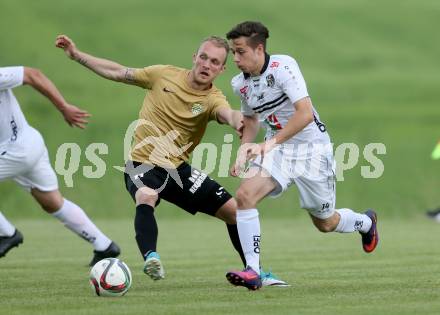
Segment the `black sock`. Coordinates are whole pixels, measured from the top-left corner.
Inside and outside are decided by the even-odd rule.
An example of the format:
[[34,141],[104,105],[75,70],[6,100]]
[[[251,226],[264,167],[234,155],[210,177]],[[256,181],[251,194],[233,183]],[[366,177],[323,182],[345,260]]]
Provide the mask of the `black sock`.
[[235,224],[226,224],[227,226],[228,231],[230,239],[235,249],[238,253],[239,254],[241,259],[244,266],[245,268],[246,266],[246,261],[241,245],[238,232],[237,225]]
[[157,240],[158,234],[158,229],[154,214],[154,208],[145,204],[141,204],[136,207],[136,213],[135,217],[134,224],[136,235],[136,239],[140,252],[144,259],[146,254],[151,251],[156,251]]

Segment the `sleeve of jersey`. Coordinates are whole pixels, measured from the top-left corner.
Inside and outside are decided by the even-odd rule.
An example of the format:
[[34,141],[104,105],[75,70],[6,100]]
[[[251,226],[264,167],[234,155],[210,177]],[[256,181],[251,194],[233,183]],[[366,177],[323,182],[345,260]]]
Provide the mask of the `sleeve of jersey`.
[[253,116],[255,113],[249,106],[246,101],[242,97],[241,99],[241,111],[244,116]]
[[21,66],[17,67],[1,67],[0,70],[0,90],[11,89],[22,85],[23,83],[24,72],[24,68]]
[[241,82],[238,78],[234,77],[231,81],[231,85],[234,93],[235,94],[240,98],[241,110],[242,114],[246,116],[252,116],[256,113],[248,106],[246,99],[247,95],[247,87],[243,86],[240,86]]
[[295,60],[293,60],[287,64],[282,66],[279,71],[278,76],[278,82],[280,82],[283,92],[288,96],[293,104],[301,99],[309,96],[306,85],[305,81],[301,72],[298,65]]
[[160,76],[161,72],[164,70],[165,66],[161,65],[152,65],[154,66],[149,66],[144,68],[136,69],[134,71],[134,76],[136,84],[137,85],[142,87],[146,89],[152,89],[153,86],[155,82]]
[[232,108],[226,99],[226,97],[220,92],[218,92],[213,94],[210,98],[210,111],[209,120],[217,120],[218,122],[217,116],[218,110],[222,107]]

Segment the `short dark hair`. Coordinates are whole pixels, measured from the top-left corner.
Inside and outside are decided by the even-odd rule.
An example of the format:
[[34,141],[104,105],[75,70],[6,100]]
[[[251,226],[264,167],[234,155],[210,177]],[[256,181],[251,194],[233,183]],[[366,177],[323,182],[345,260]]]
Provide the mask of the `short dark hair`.
[[223,63],[223,65],[226,64],[226,63],[230,48],[228,42],[224,38],[217,36],[210,36],[204,39],[203,39],[199,47],[206,42],[211,42],[215,46],[219,48],[224,48],[226,52],[226,57]]
[[235,39],[242,37],[248,37],[247,42],[250,47],[255,48],[261,43],[266,51],[266,39],[269,38],[269,31],[261,22],[253,21],[246,21],[237,25],[230,30],[226,35],[228,40]]

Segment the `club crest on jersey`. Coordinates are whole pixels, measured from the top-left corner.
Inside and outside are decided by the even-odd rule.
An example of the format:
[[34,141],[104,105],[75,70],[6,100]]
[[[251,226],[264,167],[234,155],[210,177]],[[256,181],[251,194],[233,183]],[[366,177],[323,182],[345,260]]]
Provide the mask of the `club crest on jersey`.
[[277,68],[278,67],[280,63],[276,61],[273,61],[270,66],[270,68]]
[[192,106],[191,111],[194,116],[195,116],[203,112],[203,108],[202,104],[198,103],[194,103]]
[[265,121],[267,121],[266,122],[272,130],[281,130],[282,128],[282,127],[277,118],[274,114],[272,114],[268,116]]
[[274,86],[275,82],[275,78],[274,78],[273,74],[270,74],[266,76],[266,78],[267,86],[270,87]]

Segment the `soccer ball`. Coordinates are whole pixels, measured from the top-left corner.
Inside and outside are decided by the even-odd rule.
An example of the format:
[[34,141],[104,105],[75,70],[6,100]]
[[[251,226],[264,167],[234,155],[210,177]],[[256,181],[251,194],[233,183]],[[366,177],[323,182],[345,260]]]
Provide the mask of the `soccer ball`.
[[106,258],[96,263],[92,268],[90,272],[90,284],[95,293],[99,296],[121,296],[125,294],[131,286],[132,280],[131,272],[126,264],[117,258]]

